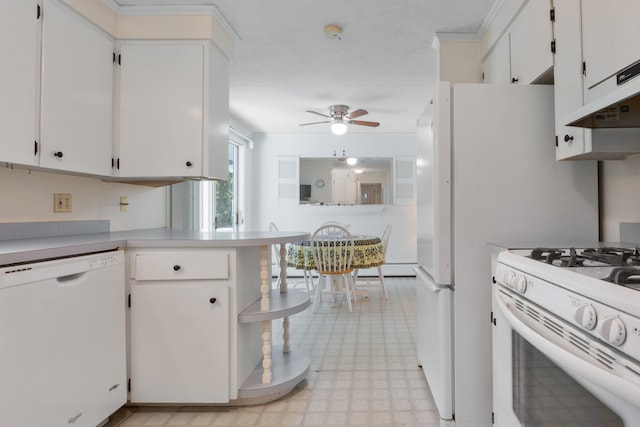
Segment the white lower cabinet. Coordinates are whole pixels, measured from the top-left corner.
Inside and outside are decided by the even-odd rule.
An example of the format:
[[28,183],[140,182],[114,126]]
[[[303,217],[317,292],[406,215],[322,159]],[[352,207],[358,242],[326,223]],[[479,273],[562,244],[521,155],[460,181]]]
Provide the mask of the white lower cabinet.
[[181,283],[165,284],[153,282],[145,284],[132,286],[131,335],[131,402],[181,403],[204,403],[227,402],[229,398],[229,354],[228,347],[229,335],[228,314],[229,310],[228,291],[226,286],[202,284],[196,285]]
[[226,403],[230,398],[230,288],[232,284],[231,267],[233,260],[232,251],[139,252],[130,256],[131,268],[130,353],[131,403]]
[[[305,310],[310,304],[309,294],[299,290],[270,290],[268,245],[227,249],[149,248],[130,251],[128,255],[128,283],[130,295],[129,326],[129,359],[130,399],[131,403],[188,404],[251,404],[273,400],[291,391],[307,374],[311,362],[306,353],[289,349],[289,316]],[[272,320],[283,319],[283,349],[272,347]]]

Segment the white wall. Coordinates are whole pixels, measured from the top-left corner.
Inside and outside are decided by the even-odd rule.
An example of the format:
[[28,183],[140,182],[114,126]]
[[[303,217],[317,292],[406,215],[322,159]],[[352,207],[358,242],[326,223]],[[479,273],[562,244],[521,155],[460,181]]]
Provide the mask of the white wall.
[[620,222],[640,222],[640,156],[633,156],[621,161],[603,161],[602,166],[601,189],[602,219],[602,240],[613,242],[620,241],[625,241],[625,236],[621,236],[619,232]]
[[[68,221],[73,220],[109,220],[112,232],[131,229],[165,227],[167,223],[166,214],[166,189],[132,185],[102,182],[98,179],[17,169],[2,167],[0,171],[0,222]],[[72,197],[72,213],[53,213],[53,193],[70,193]],[[120,212],[120,196],[128,197],[129,204],[127,212]]]
[[365,157],[416,157],[416,140],[414,134],[383,134],[379,135],[349,134],[338,137],[327,132],[322,134],[254,134],[254,148],[249,154],[253,159],[247,198],[251,207],[247,206],[249,212],[246,217],[245,230],[267,230],[270,221],[276,223],[281,230],[302,231],[312,232],[322,223],[331,220],[339,221],[351,225],[350,230],[356,234],[372,234],[381,236],[387,223],[391,223],[393,227],[387,253],[387,263],[416,263],[416,205],[408,206],[377,205],[373,206],[310,206],[306,205],[280,206],[277,199],[278,177],[278,156],[331,157],[335,149],[340,156],[344,148],[346,156]]

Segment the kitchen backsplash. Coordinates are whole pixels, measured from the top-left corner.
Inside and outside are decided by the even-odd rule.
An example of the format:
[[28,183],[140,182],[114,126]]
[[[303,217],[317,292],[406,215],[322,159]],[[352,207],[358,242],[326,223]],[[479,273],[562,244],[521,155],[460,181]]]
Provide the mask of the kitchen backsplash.
[[[132,229],[165,227],[167,223],[166,209],[167,187],[159,188],[135,185],[106,182],[93,178],[31,171],[6,167],[0,169],[0,196],[3,200],[0,204],[0,222],[5,223],[25,222],[106,220],[110,222],[112,232]],[[53,193],[63,193],[72,195],[71,212],[63,213],[53,213]],[[128,204],[126,213],[120,211],[120,197],[127,197]]]

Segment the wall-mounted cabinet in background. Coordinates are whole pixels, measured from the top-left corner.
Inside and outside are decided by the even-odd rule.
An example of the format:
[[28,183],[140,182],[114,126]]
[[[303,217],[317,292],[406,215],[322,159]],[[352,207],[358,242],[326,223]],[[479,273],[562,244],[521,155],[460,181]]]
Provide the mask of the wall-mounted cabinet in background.
[[116,159],[116,176],[123,178],[169,178],[198,177],[228,179],[228,61],[210,41],[121,41],[119,45],[119,69],[117,77]]
[[41,5],[35,0],[3,0],[0,16],[0,45],[9,65],[0,68],[0,84],[2,96],[0,100],[1,148],[0,161],[59,170],[109,176],[112,153],[112,131],[113,39],[101,31],[57,0],[44,0]]
[[524,6],[511,26],[510,33],[511,83],[523,84],[540,83],[551,83],[553,79],[549,79],[549,73],[553,71],[554,61],[553,53],[555,52],[552,15],[553,6],[551,0],[529,0]]
[[505,84],[522,84],[541,83],[546,84],[552,82],[552,71],[554,63],[553,50],[554,35],[551,11],[553,7],[550,0],[527,0],[523,5],[521,9],[505,33],[494,45],[491,51],[483,61],[483,69],[484,83]]

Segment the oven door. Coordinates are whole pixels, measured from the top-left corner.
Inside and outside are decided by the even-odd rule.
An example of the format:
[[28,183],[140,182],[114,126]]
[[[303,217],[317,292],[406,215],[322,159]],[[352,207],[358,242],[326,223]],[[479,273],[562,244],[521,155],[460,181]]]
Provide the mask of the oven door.
[[[602,343],[508,290],[494,284],[494,309],[495,323],[493,339],[494,405],[495,426],[533,426],[640,426],[640,369],[635,361],[627,359],[613,350],[608,350],[618,358],[610,367],[599,361],[592,348],[604,347]],[[583,344],[580,340],[592,340],[591,344]]]

